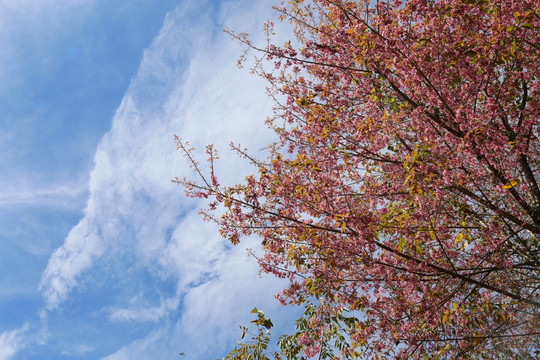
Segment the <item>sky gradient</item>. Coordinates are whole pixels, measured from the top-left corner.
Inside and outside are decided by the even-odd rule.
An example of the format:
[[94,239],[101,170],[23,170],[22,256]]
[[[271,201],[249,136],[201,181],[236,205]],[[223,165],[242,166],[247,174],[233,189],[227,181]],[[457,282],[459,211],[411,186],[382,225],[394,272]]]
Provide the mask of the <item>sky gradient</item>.
[[[215,225],[202,222],[197,212],[205,203],[184,197],[182,189],[170,182],[174,177],[193,176],[188,165],[175,148],[172,135],[178,134],[199,150],[202,161],[204,145],[214,143],[221,154],[218,169],[223,184],[241,180],[250,170],[250,165],[227,150],[231,140],[255,151],[271,141],[273,134],[263,124],[273,105],[265,93],[265,82],[235,66],[243,48],[221,31],[227,27],[253,34],[253,40],[262,42],[262,23],[273,16],[272,1],[229,0],[218,1],[202,0],[5,0],[0,3],[0,82],[0,151],[0,300],[0,359],[176,359],[184,351],[183,359],[215,359],[231,349],[239,335],[238,325],[250,322],[249,310],[257,305],[286,327],[292,310],[281,308],[272,297],[284,283],[271,277],[259,277],[255,260],[247,256],[246,248],[257,248],[257,239],[249,239],[234,248],[220,238]],[[288,41],[288,29],[279,29],[278,36]]]

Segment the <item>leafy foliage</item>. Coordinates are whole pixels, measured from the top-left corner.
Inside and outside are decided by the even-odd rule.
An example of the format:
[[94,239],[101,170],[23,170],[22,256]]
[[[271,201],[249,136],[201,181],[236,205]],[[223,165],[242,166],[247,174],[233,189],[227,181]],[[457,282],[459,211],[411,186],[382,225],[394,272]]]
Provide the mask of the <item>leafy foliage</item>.
[[[257,171],[242,184],[221,187],[213,170],[215,151],[209,146],[210,175],[205,177],[187,145],[177,138],[178,147],[183,150],[200,176],[201,181],[180,180],[189,195],[213,199],[205,216],[220,223],[222,235],[236,245],[243,236],[258,235],[265,249],[259,261],[262,270],[290,280],[289,286],[278,295],[282,303],[303,304],[308,312],[303,318],[310,326],[299,326],[297,336],[281,338],[280,344],[291,351],[291,360],[302,351],[306,357],[332,358],[334,349],[342,350],[338,358],[400,359],[489,358],[533,358],[540,350],[540,130],[540,6],[536,0],[431,0],[390,1],[294,0],[276,7],[282,20],[294,24],[299,45],[297,49],[289,42],[279,47],[271,43],[272,24],[265,25],[270,38],[266,48],[255,47],[245,34],[231,34],[263,55],[254,70],[269,81],[276,102],[275,115],[268,122],[280,139],[269,147],[269,158],[260,160],[238,150],[251,160]],[[344,308],[361,314],[357,320],[334,325]],[[215,219],[211,211],[222,205],[227,211]],[[330,346],[328,340],[339,335],[341,340]],[[270,71],[263,68],[266,61],[275,64]],[[322,299],[314,308],[308,299]]]
[[[255,308],[250,312],[256,314],[258,317],[251,322],[257,326],[257,332],[253,334],[249,342],[245,343],[240,343],[222,360],[270,360],[265,354],[270,340],[270,330],[273,326],[271,320],[266,317],[263,312]],[[249,329],[244,326],[239,327],[242,331],[241,339],[245,338],[246,334],[249,334]]]
[[[304,313],[301,318],[296,321],[296,333],[289,335],[280,336],[277,343],[279,350],[271,353],[272,358],[278,360],[307,360],[303,353],[309,356],[316,353],[320,359],[337,359],[336,352],[352,359],[358,358],[361,354],[355,351],[349,340],[344,336],[346,330],[358,322],[357,317],[346,315],[347,309],[336,312],[326,312],[322,311],[325,307],[320,305],[316,306],[311,302],[307,302]],[[261,360],[270,360],[268,346],[270,339],[270,330],[273,326],[271,320],[266,317],[262,311],[255,308],[250,312],[257,314],[257,318],[250,322],[257,326],[257,333],[252,336],[248,343],[240,343],[222,360],[242,360],[246,359]],[[242,335],[240,339],[244,339],[245,335],[249,333],[249,329],[241,325]],[[315,350],[310,347],[316,343],[322,344]],[[316,324],[325,324],[321,332]]]

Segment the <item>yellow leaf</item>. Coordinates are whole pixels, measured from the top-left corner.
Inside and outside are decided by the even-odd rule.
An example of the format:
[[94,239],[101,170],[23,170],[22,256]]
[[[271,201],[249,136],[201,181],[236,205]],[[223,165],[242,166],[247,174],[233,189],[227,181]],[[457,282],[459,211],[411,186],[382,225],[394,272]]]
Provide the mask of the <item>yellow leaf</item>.
[[406,244],[406,240],[405,238],[401,238],[398,245],[398,251],[401,252],[402,252]]
[[456,243],[460,243],[463,239],[464,236],[463,233],[460,232],[457,236],[455,240]]
[[520,181],[519,179],[513,179],[508,183],[502,186],[503,189],[509,189],[514,187],[521,182]]
[[449,321],[449,316],[448,316],[449,314],[447,309],[443,315],[442,319],[442,323],[445,324]]

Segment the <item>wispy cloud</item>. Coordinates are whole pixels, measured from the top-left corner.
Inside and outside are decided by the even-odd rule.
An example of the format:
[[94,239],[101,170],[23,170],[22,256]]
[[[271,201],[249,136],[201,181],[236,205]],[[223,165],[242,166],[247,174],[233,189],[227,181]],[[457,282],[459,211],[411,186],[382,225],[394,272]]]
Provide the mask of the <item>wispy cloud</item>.
[[4,332],[0,334],[0,360],[7,360],[13,358],[11,357],[24,346],[24,336],[28,329],[28,325],[24,324],[21,328]]
[[95,347],[91,345],[85,344],[79,344],[74,346],[73,350],[69,351],[65,350],[61,352],[62,355],[71,357],[83,355],[87,353],[93,352],[95,349]]
[[[228,39],[215,29],[206,29],[207,23],[193,24],[194,14],[204,16],[207,7],[188,2],[169,14],[161,32],[144,55],[139,72],[113,119],[112,128],[101,141],[95,157],[95,166],[90,177],[90,195],[83,219],[69,234],[64,244],[51,258],[41,284],[50,307],[56,307],[75,284],[77,276],[90,267],[93,259],[100,256],[107,249],[118,251],[136,251],[137,256],[157,261],[163,251],[168,251],[166,233],[182,225],[180,217],[187,207],[192,207],[193,203],[182,198],[180,189],[171,185],[170,178],[190,172],[174,148],[171,135],[176,131],[200,144],[215,142],[225,151],[228,140],[241,140],[256,148],[264,133],[251,127],[253,121],[270,108],[259,81],[235,69],[235,59],[240,49],[232,49]],[[149,104],[147,90],[157,86],[160,96]],[[237,160],[223,160],[229,169],[240,164]],[[121,238],[131,246],[114,247]],[[229,171],[225,176],[238,175],[238,171]],[[128,240],[121,230],[132,235]],[[171,266],[170,271],[179,271]]]
[[88,201],[82,218],[50,258],[39,285],[49,313],[61,307],[75,289],[82,286],[89,292],[92,284],[84,279],[94,273],[105,274],[112,268],[123,298],[114,297],[102,309],[112,323],[156,322],[145,335],[120,348],[105,359],[144,358],[165,358],[181,350],[191,353],[189,359],[202,359],[223,350],[237,335],[229,330],[246,321],[251,307],[278,308],[271,295],[280,287],[280,281],[269,277],[257,278],[257,263],[246,255],[246,247],[258,248],[256,239],[250,239],[239,247],[232,247],[219,237],[215,225],[201,222],[196,210],[205,203],[183,198],[181,189],[171,184],[170,179],[192,173],[175,148],[171,136],[177,133],[200,148],[208,143],[215,143],[222,154],[218,168],[225,182],[240,180],[249,170],[249,165],[227,151],[229,141],[235,141],[255,150],[266,144],[272,135],[263,125],[264,117],[271,112],[271,103],[264,93],[264,82],[236,68],[236,60],[243,50],[220,31],[227,26],[258,33],[261,24],[269,15],[269,2],[223,1],[184,1],[168,15],[160,33],[144,53],[139,70],[114,117],[111,129],[101,140],[94,159],[95,165],[90,175]]
[[129,360],[137,358],[144,358],[150,351],[154,354],[153,359],[165,358],[172,359],[176,358],[178,356],[178,352],[160,347],[165,339],[170,339],[174,329],[169,326],[153,331],[145,337],[137,340],[130,344],[123,347],[114,353],[103,358],[102,360]]
[[170,298],[161,299],[158,306],[145,306],[147,302],[143,295],[133,297],[129,302],[131,307],[127,308],[112,308],[109,317],[110,321],[121,321],[125,322],[134,321],[150,321],[155,322],[161,319],[173,311],[177,310],[180,299],[178,295]]
[[17,183],[15,187],[8,184],[0,184],[4,190],[0,194],[0,208],[4,207],[23,206],[40,206],[72,210],[79,209],[84,201],[82,197],[88,193],[88,184],[82,181],[77,183],[60,184],[56,184],[52,186],[40,188],[34,188],[30,185],[25,186],[21,184],[24,180]]
[[[51,309],[58,307],[59,303],[64,300],[70,290],[76,283],[76,279],[79,274],[91,266],[93,260],[103,254],[105,246],[102,240],[100,228],[93,227],[92,219],[85,217],[70,232],[63,246],[54,252],[44,273],[40,286],[44,293],[46,300],[46,308]],[[104,225],[107,230],[115,226],[109,223]]]

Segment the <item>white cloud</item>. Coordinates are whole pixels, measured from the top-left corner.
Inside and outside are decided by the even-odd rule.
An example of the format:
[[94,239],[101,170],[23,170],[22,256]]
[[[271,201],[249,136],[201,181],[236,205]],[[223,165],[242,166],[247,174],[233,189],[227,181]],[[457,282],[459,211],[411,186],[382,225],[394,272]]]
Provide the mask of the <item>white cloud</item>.
[[4,189],[0,195],[0,208],[29,205],[38,206],[51,207],[71,210],[80,209],[82,196],[88,193],[88,185],[82,181],[76,183],[62,184],[55,184],[47,187],[35,188],[30,184],[24,184],[26,179],[21,179],[15,184],[0,184],[0,188]]
[[103,358],[103,360],[128,360],[144,358],[145,354],[149,354],[149,350],[155,354],[151,358],[156,360],[159,359],[175,359],[179,352],[171,351],[167,351],[167,349],[161,348],[158,344],[162,343],[164,339],[170,339],[171,329],[166,327],[160,329],[153,331],[145,337],[135,341],[127,346],[123,347],[113,354],[110,355]]
[[79,345],[75,345],[72,351],[68,351],[66,350],[62,351],[62,355],[67,356],[74,357],[72,356],[82,355],[91,352],[95,351],[95,347],[87,344],[77,344]]
[[[50,259],[47,268],[44,272],[40,287],[44,292],[47,308],[52,309],[56,308],[60,302],[64,300],[70,290],[76,283],[76,279],[79,274],[86,269],[91,266],[93,259],[100,256],[105,251],[105,246],[102,240],[99,230],[94,227],[96,225],[93,220],[85,217],[70,231],[63,246],[56,250]],[[111,224],[104,225],[110,227]]]
[[28,329],[28,325],[24,325],[23,327],[14,330],[6,331],[0,334],[0,360],[7,360],[12,358],[24,345],[24,335]]
[[110,321],[151,321],[155,322],[165,317],[168,313],[177,309],[179,304],[180,299],[178,295],[170,298],[162,299],[161,300],[158,306],[145,307],[146,300],[142,294],[131,299],[130,300],[131,308],[112,308],[109,317]]
[[[250,311],[254,306],[275,314],[280,306],[272,297],[283,283],[279,280],[268,276],[261,278],[257,276],[257,265],[253,258],[247,258],[245,249],[238,247],[219,260],[216,266],[217,277],[190,290],[185,297],[182,320],[178,324],[177,330],[183,346],[192,355],[191,359],[205,359],[216,355],[216,350],[224,351],[239,338],[238,325],[248,325],[252,318]],[[290,309],[280,309],[280,318],[284,315],[284,311]]]
[[[118,322],[150,321],[160,323],[147,336],[123,347],[105,359],[148,358],[166,358],[172,353],[184,350],[202,359],[223,347],[238,335],[231,330],[248,320],[250,307],[276,308],[277,304],[271,297],[281,285],[279,280],[269,277],[258,279],[255,259],[247,258],[245,247],[256,247],[256,239],[251,239],[237,247],[230,247],[219,237],[215,226],[201,221],[195,209],[203,202],[184,199],[182,189],[171,184],[170,179],[192,173],[175,148],[171,137],[175,132],[201,149],[206,143],[215,143],[221,153],[219,168],[223,182],[237,181],[249,171],[249,164],[227,151],[229,141],[239,142],[255,150],[267,144],[272,134],[263,125],[265,116],[270,114],[271,104],[264,91],[264,82],[236,68],[236,60],[243,50],[221,32],[221,25],[259,33],[260,25],[270,15],[268,2],[226,1],[221,4],[194,0],[185,2],[167,16],[162,30],[144,54],[139,71],[114,117],[111,129],[102,139],[95,156],[95,166],[90,176],[90,194],[83,218],[69,233],[64,243],[51,257],[42,278],[40,287],[49,310],[60,307],[73,288],[78,286],[85,274],[92,270],[97,260],[120,262],[125,257],[136,259],[135,263],[157,278],[175,279],[175,291],[158,299],[151,299],[139,290],[123,301],[107,306],[110,321]],[[211,6],[222,6],[218,14],[210,13]],[[215,14],[222,23],[215,27]],[[171,315],[181,310],[181,317]]]
[[[224,151],[229,140],[238,140],[256,147],[265,143],[268,132],[258,130],[261,126],[252,126],[255,120],[262,124],[261,114],[270,110],[261,82],[246,73],[236,70],[236,55],[242,51],[230,42],[221,32],[213,33],[206,31],[207,23],[195,23],[190,19],[194,14],[205,14],[205,7],[190,1],[168,15],[162,30],[149,49],[145,51],[140,70],[114,117],[112,127],[101,141],[95,157],[95,167],[90,176],[90,195],[84,217],[68,236],[64,244],[51,257],[41,283],[49,307],[54,308],[63,300],[81,273],[92,266],[92,261],[107,251],[135,251],[144,261],[158,261],[162,253],[168,251],[165,233],[170,229],[174,229],[184,208],[194,206],[181,196],[183,191],[169,182],[174,176],[189,173],[188,166],[174,149],[172,135],[176,131],[200,144],[216,142]],[[224,174],[227,179],[246,171],[237,167],[246,165],[233,156],[232,160],[223,156],[223,162],[230,171]],[[154,88],[161,96],[148,103],[149,91]],[[180,67],[186,68],[185,55],[190,55],[188,71],[184,73]],[[127,227],[133,236],[129,239],[121,234]],[[179,271],[172,266],[169,271]]]

